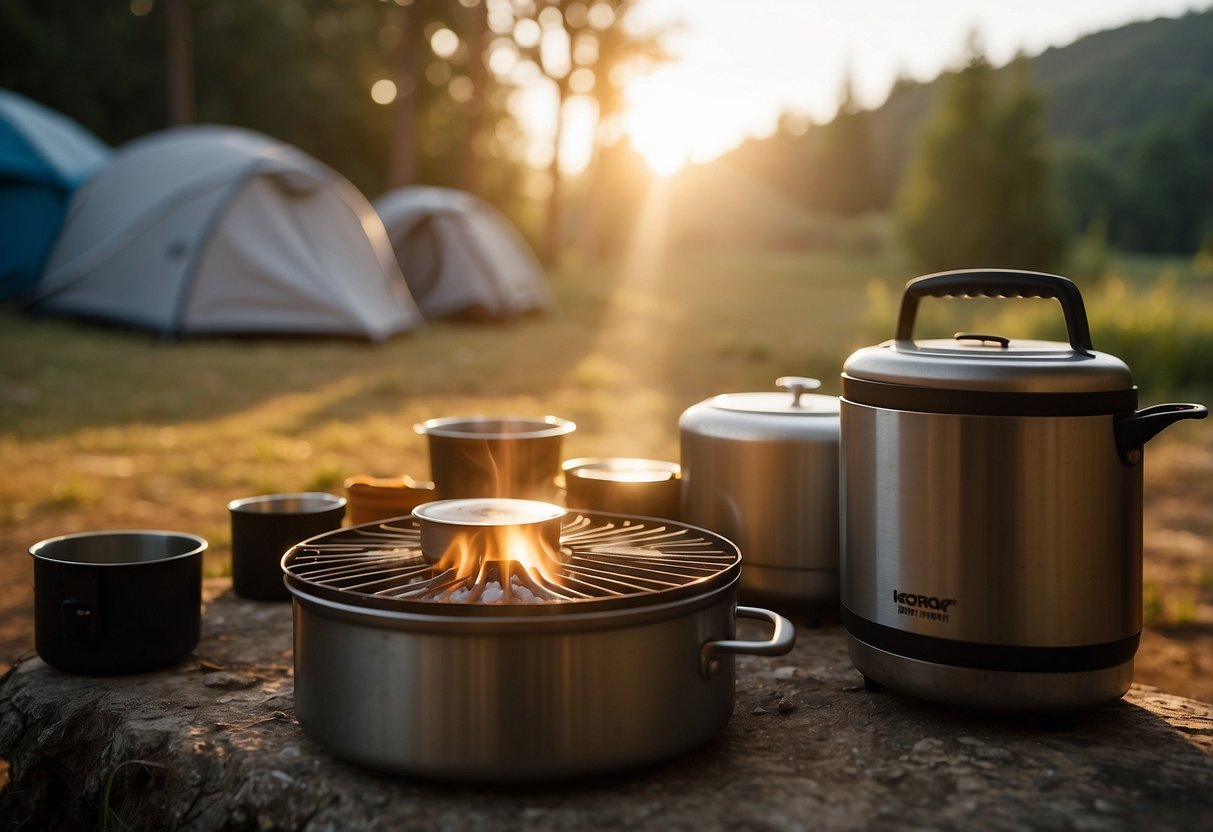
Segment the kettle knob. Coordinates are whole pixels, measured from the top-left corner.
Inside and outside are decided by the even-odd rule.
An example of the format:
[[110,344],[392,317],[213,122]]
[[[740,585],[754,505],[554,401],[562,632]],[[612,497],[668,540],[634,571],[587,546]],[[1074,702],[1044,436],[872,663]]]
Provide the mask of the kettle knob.
[[792,406],[800,406],[800,400],[802,395],[807,391],[816,389],[821,386],[821,382],[817,379],[805,377],[791,376],[784,376],[776,379],[776,385],[785,389],[792,393],[793,399]]

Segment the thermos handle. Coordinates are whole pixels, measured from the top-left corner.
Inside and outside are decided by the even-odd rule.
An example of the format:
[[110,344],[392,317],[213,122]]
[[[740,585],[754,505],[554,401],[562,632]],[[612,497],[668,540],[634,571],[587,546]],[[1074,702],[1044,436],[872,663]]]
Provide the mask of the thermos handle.
[[913,344],[913,331],[919,300],[924,297],[1056,298],[1060,303],[1065,317],[1069,343],[1075,352],[1086,354],[1093,351],[1088,321],[1084,304],[1077,286],[1067,278],[1057,275],[1027,271],[982,269],[944,272],[917,278],[908,282],[904,290],[895,339],[900,343]]
[[1135,465],[1140,462],[1142,457],[1141,450],[1143,445],[1164,429],[1178,421],[1188,419],[1205,419],[1208,415],[1208,409],[1203,405],[1188,403],[1159,404],[1133,413],[1117,415],[1114,419],[1114,433],[1119,454],[1123,463],[1129,466]]

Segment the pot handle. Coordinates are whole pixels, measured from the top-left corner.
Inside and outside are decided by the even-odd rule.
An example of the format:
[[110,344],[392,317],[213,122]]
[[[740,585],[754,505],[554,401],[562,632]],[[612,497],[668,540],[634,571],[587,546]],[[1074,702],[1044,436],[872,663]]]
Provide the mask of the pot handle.
[[1028,271],[980,269],[943,272],[913,279],[907,283],[903,294],[896,333],[896,342],[913,345],[913,331],[919,300],[923,297],[949,298],[953,297],[1054,298],[1060,302],[1065,318],[1069,343],[1076,353],[1087,354],[1093,351],[1088,321],[1082,297],[1076,285],[1067,278],[1057,275]]
[[1117,416],[1114,421],[1114,433],[1118,451],[1122,462],[1126,465],[1135,465],[1141,461],[1141,447],[1160,432],[1175,422],[1186,419],[1205,419],[1209,411],[1204,405],[1185,403],[1156,405],[1136,412]]
[[61,576],[63,597],[59,607],[60,615],[60,624],[64,638],[68,640],[95,640],[102,635],[104,623],[100,614],[100,569],[66,569]]
[[721,668],[720,655],[728,654],[775,655],[787,654],[793,647],[795,642],[795,626],[789,619],[763,608],[736,606],[735,617],[769,622],[773,627],[771,637],[764,641],[732,640],[709,641],[702,646],[700,656],[700,675],[705,679],[710,679],[717,675]]

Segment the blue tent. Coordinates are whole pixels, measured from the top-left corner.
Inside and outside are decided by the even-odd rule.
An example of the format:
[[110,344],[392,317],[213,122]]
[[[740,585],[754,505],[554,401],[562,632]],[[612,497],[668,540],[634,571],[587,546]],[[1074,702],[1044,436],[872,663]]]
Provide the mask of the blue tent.
[[29,295],[33,289],[54,244],[74,190],[107,161],[109,148],[74,121],[13,92],[0,89],[0,298]]

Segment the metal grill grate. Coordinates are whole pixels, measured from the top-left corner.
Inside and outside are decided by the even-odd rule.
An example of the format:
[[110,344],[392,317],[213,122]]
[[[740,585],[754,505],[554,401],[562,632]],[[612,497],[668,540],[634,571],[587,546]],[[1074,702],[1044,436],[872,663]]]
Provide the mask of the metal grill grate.
[[[650,601],[653,594],[681,593],[739,569],[740,556],[734,544],[711,532],[673,522],[589,512],[569,512],[561,527],[563,561],[550,577],[518,570],[512,573],[535,598],[533,603],[500,606],[535,608],[638,599]],[[423,558],[420,546],[420,526],[410,517],[336,530],[293,548],[283,562],[289,585],[298,590],[357,605],[386,608],[445,607],[483,607],[487,605],[450,603],[452,593],[474,586],[475,578],[459,578],[453,570],[440,570]]]

